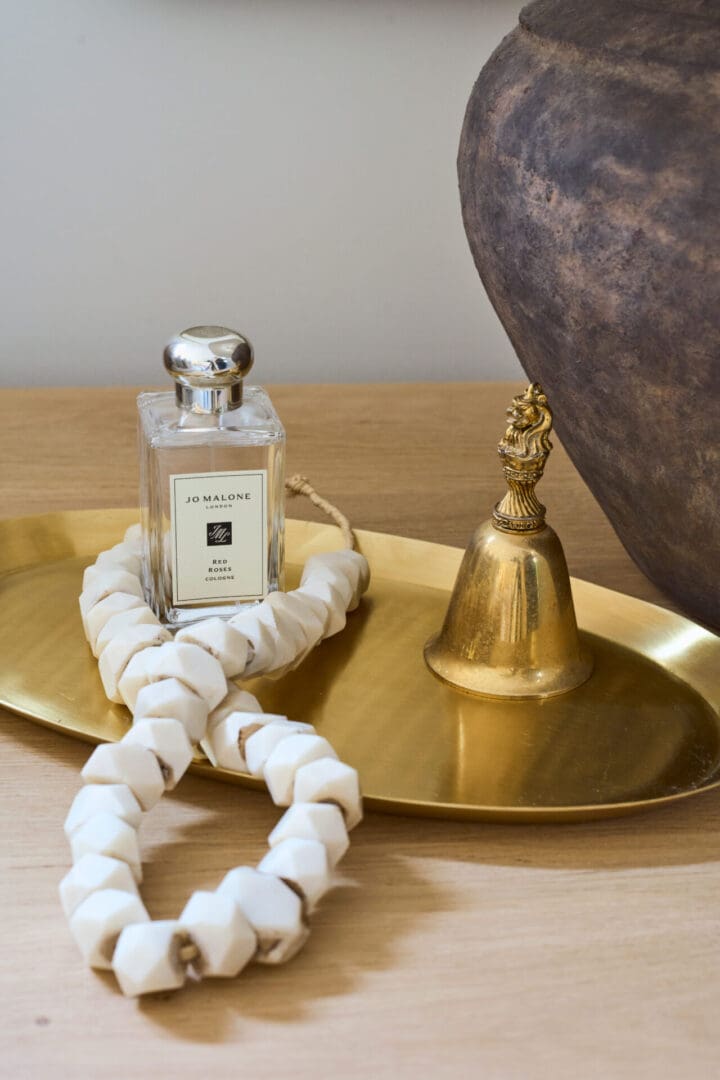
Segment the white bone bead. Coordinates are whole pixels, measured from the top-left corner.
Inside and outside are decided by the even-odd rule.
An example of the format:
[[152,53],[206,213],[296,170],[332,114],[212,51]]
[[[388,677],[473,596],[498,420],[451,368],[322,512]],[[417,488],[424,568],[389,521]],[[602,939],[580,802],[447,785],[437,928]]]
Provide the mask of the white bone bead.
[[154,754],[143,746],[128,744],[124,740],[113,744],[102,744],[95,748],[80,774],[86,784],[127,784],[144,810],[150,810],[162,796],[164,789],[164,783],[161,768]]
[[[291,595],[300,600],[305,607],[310,609],[313,613],[315,618],[321,625],[322,630],[320,635],[320,639],[325,637],[329,619],[329,604],[327,600],[315,595],[304,588],[300,588],[293,591]],[[342,608],[342,600],[339,593],[336,590],[335,601]]]
[[108,812],[125,821],[134,828],[138,828],[142,819],[142,809],[129,787],[124,784],[90,784],[82,787],[75,797],[64,824],[65,835],[69,838],[73,831],[98,812]]
[[119,703],[123,700],[118,688],[118,684],[131,658],[138,652],[170,641],[171,635],[160,625],[140,625],[127,628],[114,636],[103,651],[99,659],[99,671],[105,692],[109,700]]
[[284,675],[293,670],[297,667],[304,657],[306,651],[298,649],[289,661],[279,666],[276,666],[263,673],[263,676],[269,680],[274,681],[281,679]]
[[140,577],[142,564],[140,556],[132,551],[127,545],[121,544],[111,549],[101,552],[94,563],[86,567],[83,574],[83,589],[88,588],[93,581],[97,581],[102,573],[115,570],[124,570],[136,577]]
[[321,578],[314,578],[305,582],[297,592],[303,595],[317,599],[324,603],[327,612],[324,627],[324,639],[333,636],[344,628],[347,622],[346,613],[347,608],[341,592],[334,584]]
[[131,712],[135,712],[137,698],[141,690],[153,682],[149,665],[152,655],[151,649],[144,649],[131,657],[118,682],[118,691],[122,699]]
[[288,645],[293,655],[297,653],[299,649],[304,647],[308,639],[301,620],[304,614],[302,610],[293,610],[294,604],[286,598],[291,594],[277,591],[268,595],[258,609],[258,614],[269,626],[274,627]]
[[142,588],[139,579],[134,575],[122,569],[106,569],[97,573],[88,587],[83,589],[79,599],[80,608],[82,617],[85,618],[92,607],[107,596],[114,592],[128,593],[143,598]]
[[272,679],[281,678],[286,672],[295,670],[316,646],[323,641],[325,620],[318,620],[312,608],[304,604],[304,597],[299,597],[299,603],[303,604],[308,620],[312,619],[312,624],[308,621],[304,623],[305,645],[296,652],[294,657],[284,666],[269,674]]
[[247,638],[237,628],[220,618],[209,618],[189,627],[184,628],[177,633],[175,640],[199,646],[204,649],[220,663],[227,678],[243,674],[247,663],[250,645]]
[[140,578],[142,570],[142,562],[141,553],[133,545],[123,541],[100,553],[94,565],[100,569],[111,568],[119,568],[124,569]]
[[146,718],[133,724],[122,740],[125,744],[138,744],[152,751],[159,762],[164,781],[165,790],[170,790],[174,788],[188,769],[193,757],[193,749],[182,723],[174,718]]
[[[334,585],[336,590],[341,594],[346,611],[353,611],[357,607],[359,596],[357,585],[357,574],[350,565],[343,565],[342,561],[332,562],[323,555],[313,555],[317,560],[316,564],[311,565],[308,577],[302,584],[312,581],[325,581],[329,584]],[[327,552],[328,555],[339,555],[341,552]]]
[[340,593],[345,610],[354,602],[354,581],[342,565],[332,565],[321,555],[314,555],[307,560],[301,576],[301,588],[312,582],[324,581],[332,585],[335,590]]
[[144,604],[117,613],[109,618],[97,636],[93,650],[94,656],[99,657],[105,648],[116,634],[132,626],[141,625],[159,626],[159,620],[152,610],[148,605]]
[[[82,584],[82,590],[85,590],[89,587],[93,580],[97,580],[103,569],[97,567],[97,565],[93,563],[88,565],[83,571]],[[105,570],[109,569],[106,565]]]
[[107,812],[99,812],[87,820],[71,834],[70,840],[73,862],[78,862],[85,854],[92,853],[115,858],[127,864],[134,878],[138,883],[142,881],[142,867],[136,830],[121,819]]
[[258,951],[255,958],[259,963],[276,964],[288,960],[297,953],[307,939],[309,930],[304,918],[302,901],[294,891],[275,876],[262,873],[249,867],[240,867],[229,871],[216,891],[221,895],[229,896],[239,907],[255,932],[258,942]]
[[266,761],[279,742],[291,735],[303,732],[313,733],[312,725],[291,721],[284,717],[272,714],[262,714],[266,719],[265,725],[249,737],[245,743],[245,758],[248,772],[252,775],[258,777],[262,776]]
[[149,916],[138,895],[122,890],[104,889],[90,894],[75,910],[69,920],[70,930],[86,962],[93,968],[108,969],[112,967],[113,952],[119,935],[124,928],[134,924],[148,924]]
[[229,623],[246,637],[250,644],[251,649],[244,673],[244,677],[250,677],[259,673],[263,673],[275,665],[276,647],[276,635],[258,616],[259,605],[230,618]]
[[355,551],[349,549],[328,553],[328,564],[330,568],[346,575],[353,588],[353,594],[348,609],[353,610],[357,607],[361,596],[367,589],[370,577],[369,568],[366,558]]
[[233,683],[228,683],[228,691],[222,702],[209,714],[207,722],[208,734],[223,720],[232,713],[241,712],[262,713],[262,707],[256,697],[247,691],[239,689]]
[[367,591],[370,580],[370,569],[366,557],[356,550],[351,548],[342,548],[334,551],[322,553],[322,557],[328,565],[340,567],[348,574],[355,590],[361,594]]
[[362,802],[357,771],[353,768],[339,761],[326,757],[311,762],[299,768],[295,776],[294,802],[330,802],[338,804],[343,810],[348,830],[354,828],[362,818]]
[[118,612],[138,607],[145,606],[143,597],[123,592],[114,592],[105,597],[92,607],[82,619],[86,637],[94,649],[97,636],[109,618]]
[[[226,695],[218,707],[208,715],[207,735],[201,742],[201,747],[213,766],[217,767],[219,763],[215,752],[210,734],[215,727],[234,711],[247,712],[262,712],[262,707],[256,698],[248,692],[238,689],[234,683],[228,681]],[[238,768],[235,764],[231,766],[231,768]]]
[[120,934],[112,959],[112,968],[123,993],[129,997],[178,989],[183,986],[186,976],[186,966],[181,959],[180,952],[187,938],[178,922],[171,919],[127,925]]
[[[299,587],[288,594],[299,599],[312,610],[323,626],[323,632],[327,622],[328,614],[327,609],[329,604],[325,599],[315,596],[311,591],[307,591],[304,587]],[[334,601],[342,607],[342,598],[339,592],[334,589]]]
[[143,537],[142,524],[136,523],[128,527],[124,535],[123,542],[127,544],[134,550],[139,553],[142,551]]
[[216,765],[235,771],[243,772],[247,770],[244,749],[246,739],[262,726],[277,718],[273,714],[232,712],[216,725],[206,739]]
[[263,771],[263,775],[273,802],[279,806],[288,806],[292,803],[295,774],[300,767],[311,761],[324,757],[338,758],[329,742],[319,735],[307,734],[290,735],[278,743],[266,761]]
[[150,665],[151,682],[169,678],[177,678],[207,702],[210,710],[219,705],[226,693],[227,682],[220,663],[199,646],[178,642],[168,642],[154,652]]
[[269,846],[273,847],[285,839],[294,837],[321,841],[327,850],[329,865],[334,868],[349,848],[349,839],[343,813],[339,806],[328,803],[294,803],[282,817],[268,838]]
[[273,651],[271,660],[268,666],[262,673],[266,675],[279,671],[295,660],[305,647],[305,637],[302,630],[295,621],[287,617],[286,613],[272,608],[268,603],[263,602],[255,609],[258,620],[266,626],[273,638]]
[[228,896],[217,892],[195,891],[178,919],[200,952],[200,958],[195,963],[201,975],[215,977],[235,977],[253,957],[257,949],[257,939],[254,931],[238,905]]
[[269,594],[265,602],[271,607],[278,618],[285,614],[301,631],[304,637],[306,651],[312,648],[322,639],[324,628],[324,619],[319,618],[314,609],[312,603],[308,603],[303,596],[295,592],[275,592]]
[[113,889],[137,895],[137,887],[131,871],[126,862],[107,856],[89,852],[80,858],[63,878],[59,887],[60,898],[65,915],[69,918],[72,913],[91,893],[106,889]]
[[301,891],[311,911],[330,886],[331,879],[327,853],[324,845],[317,840],[297,838],[289,838],[280,842],[269,851],[258,865],[258,871],[275,875]]
[[124,571],[139,579],[141,571],[141,558],[128,549],[124,554],[116,553],[113,548],[100,553],[94,563],[87,566],[83,573],[82,586],[83,590],[88,589],[92,583],[102,579],[102,575],[112,571]]
[[360,570],[359,579],[359,587],[361,595],[365,593],[369,587],[371,579],[371,572],[368,560],[362,553],[354,549],[346,549],[346,553],[345,557],[351,560],[357,564]]
[[307,575],[307,579],[317,574],[322,576],[327,568],[334,570],[345,576],[352,586],[352,598],[350,602],[350,610],[356,606],[360,596],[367,590],[370,578],[369,564],[364,556],[352,549],[343,549],[330,552],[326,552],[310,557],[304,567],[303,578]]
[[134,721],[138,722],[147,717],[168,717],[176,719],[182,723],[192,744],[199,742],[205,731],[208,718],[208,703],[176,678],[169,678],[147,684],[140,689],[133,703]]
[[[272,723],[284,722],[286,718],[274,714],[237,712],[225,717],[221,723],[216,725],[206,741],[216,764],[234,771],[248,771],[245,749],[248,739],[263,727]],[[315,731],[311,725],[288,721],[296,731],[295,724],[303,732],[311,734]],[[272,735],[271,746],[277,741],[277,735]],[[261,748],[256,746],[256,753],[260,754]]]

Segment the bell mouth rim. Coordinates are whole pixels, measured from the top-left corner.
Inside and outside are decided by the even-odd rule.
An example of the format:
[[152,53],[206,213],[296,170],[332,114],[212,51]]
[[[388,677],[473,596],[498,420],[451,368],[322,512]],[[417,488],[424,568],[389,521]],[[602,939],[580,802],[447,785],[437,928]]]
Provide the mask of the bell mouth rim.
[[[432,675],[451,689],[471,697],[511,701],[534,700],[560,696],[573,691],[584,685],[594,674],[594,664],[591,650],[582,644],[577,661],[562,668],[550,669],[546,681],[550,687],[545,689],[539,687],[534,690],[527,687],[527,683],[514,692],[508,688],[497,689],[480,689],[468,680],[461,678],[463,669],[469,672],[486,672],[492,674],[494,681],[502,680],[506,676],[498,675],[498,669],[485,663],[475,664],[470,660],[459,658],[439,644],[441,636],[438,632],[424,644],[423,655],[426,666]],[[446,664],[437,665],[443,658],[450,659],[459,670],[455,679],[448,674]],[[507,676],[508,684],[512,678],[522,684],[523,672],[509,672]],[[563,672],[568,674],[567,682],[557,685]]]

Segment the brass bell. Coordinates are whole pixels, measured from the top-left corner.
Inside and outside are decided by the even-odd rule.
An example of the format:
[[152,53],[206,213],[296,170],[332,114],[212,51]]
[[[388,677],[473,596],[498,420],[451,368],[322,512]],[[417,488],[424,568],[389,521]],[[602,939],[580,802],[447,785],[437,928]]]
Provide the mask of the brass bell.
[[592,671],[592,659],[582,646],[579,637],[567,566],[562,546],[554,530],[545,521],[545,508],[534,493],[552,446],[549,438],[553,416],[541,386],[535,382],[515,398],[507,413],[510,423],[498,448],[509,490],[496,506],[492,518],[480,525],[472,537],[459,571],[441,631],[427,642],[424,653],[427,666],[439,679],[466,693],[503,698],[542,698],[564,693],[587,681]]

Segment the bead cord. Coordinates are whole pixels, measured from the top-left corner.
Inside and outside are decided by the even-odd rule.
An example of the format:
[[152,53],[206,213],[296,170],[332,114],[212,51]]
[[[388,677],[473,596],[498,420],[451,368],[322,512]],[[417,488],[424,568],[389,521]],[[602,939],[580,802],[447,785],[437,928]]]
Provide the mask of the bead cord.
[[[100,664],[108,699],[125,703],[133,714],[133,725],[119,743],[96,746],[82,772],[84,783],[64,823],[75,864],[60,884],[60,897],[77,944],[91,967],[113,969],[124,994],[133,996],[181,988],[188,975],[234,977],[250,960],[273,964],[291,959],[308,939],[308,915],[332,884],[332,872],[349,845],[348,833],[363,817],[357,771],[339,761],[331,745],[310,725],[263,712],[258,699],[229,680],[262,674],[277,677],[299,664],[320,641],[340,630],[370,582],[367,561],[352,547],[309,557],[298,590],[270,595],[262,603],[228,620],[208,619],[181,630],[172,641],[142,598],[140,526],[131,526],[122,542],[100,555],[84,575],[80,609],[87,638]],[[264,778],[275,805],[288,808],[269,837],[269,850],[256,869],[241,866],[229,872],[214,892],[194,892],[178,920],[151,921],[137,891],[143,877],[136,831],[144,815],[181,779],[199,742],[212,763]],[[345,541],[352,545],[353,534],[343,516]]]
[[351,549],[356,547],[354,532],[347,517],[333,504],[319,494],[310,483],[306,477],[296,473],[285,481],[285,488],[289,495],[303,495],[326,514],[337,526],[340,530],[346,547]]

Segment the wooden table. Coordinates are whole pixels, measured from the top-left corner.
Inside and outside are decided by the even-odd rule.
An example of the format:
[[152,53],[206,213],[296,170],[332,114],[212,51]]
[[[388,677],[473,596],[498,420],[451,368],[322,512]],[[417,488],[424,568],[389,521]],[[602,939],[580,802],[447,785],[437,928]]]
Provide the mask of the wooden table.
[[[496,1078],[500,1080],[717,1077],[720,1071],[718,933],[720,794],[712,793],[656,813],[601,824],[527,827],[474,825],[371,815],[357,832],[344,868],[348,885],[323,901],[305,951],[284,969],[251,968],[234,983],[208,982],[173,996],[137,1004],[121,997],[111,977],[86,971],[70,938],[56,898],[57,883],[69,865],[62,824],[88,750],[81,744],[3,712],[0,805],[3,942],[0,1077],[112,1077],[389,1078]],[[279,387],[272,393],[289,432],[289,469],[306,473],[321,492],[340,504],[357,526],[461,545],[503,488],[494,451],[514,384]],[[135,505],[134,390],[69,390],[0,392],[0,513],[6,517],[55,509]],[[147,865],[145,896],[153,916],[172,917],[193,888],[211,888],[230,865],[259,858],[277,813],[262,794],[189,777],[143,826]],[[540,489],[574,574],[661,603],[660,593],[636,570],[559,446]],[[41,629],[43,612],[28,612]],[[307,516],[305,500],[291,514]]]

